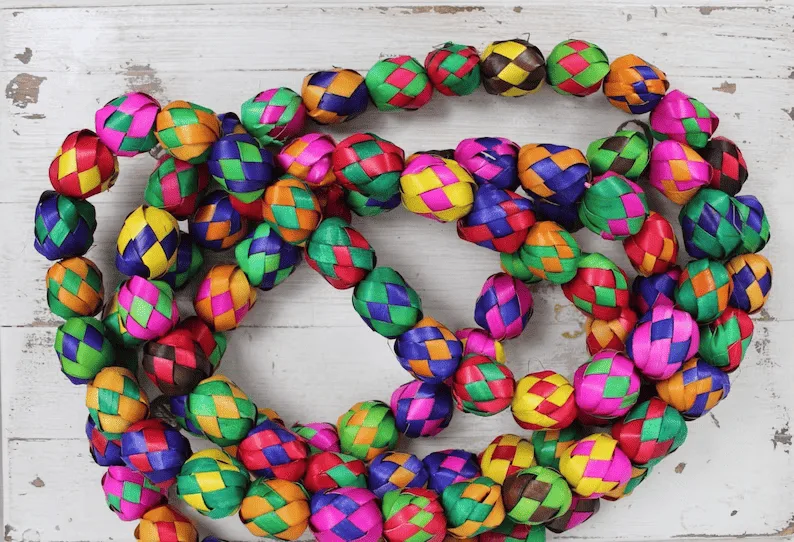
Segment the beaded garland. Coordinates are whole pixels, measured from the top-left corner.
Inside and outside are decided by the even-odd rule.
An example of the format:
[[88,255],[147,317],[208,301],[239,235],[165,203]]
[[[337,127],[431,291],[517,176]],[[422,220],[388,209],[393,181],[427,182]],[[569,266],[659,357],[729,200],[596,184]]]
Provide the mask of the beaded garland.
[[[737,195],[748,179],[746,159],[733,141],[714,134],[720,121],[702,102],[670,87],[665,73],[631,53],[611,61],[597,45],[576,38],[559,43],[546,57],[524,38],[492,42],[479,54],[475,47],[447,42],[429,53],[423,65],[410,55],[382,59],[365,75],[337,68],[306,75],[300,94],[284,87],[264,91],[242,104],[240,118],[182,100],[165,105],[136,91],[111,100],[95,114],[95,129],[70,133],[48,169],[53,190],[42,193],[35,212],[35,249],[54,263],[46,276],[48,306],[63,320],[53,345],[64,373],[74,384],[86,384],[89,450],[96,463],[109,468],[101,482],[109,506],[123,521],[140,520],[135,539],[199,542],[192,522],[165,504],[167,488],[176,482],[178,497],[212,519],[237,514],[253,535],[295,540],[309,527],[320,542],[441,542],[446,537],[533,541],[574,528],[598,512],[600,501],[626,498],[656,464],[684,443],[688,421],[704,415],[730,393],[729,373],[739,366],[754,332],[750,315],[762,309],[771,289],[772,265],[760,252],[769,240],[769,223],[761,203],[751,195]],[[375,399],[358,403],[336,421],[286,426],[272,410],[258,408],[236,384],[216,372],[227,343],[222,331],[237,328],[256,301],[256,288],[270,291],[290,276],[302,258],[335,288],[353,290],[353,307],[372,330],[393,340],[397,360],[416,379],[396,389],[389,405]],[[610,104],[630,114],[650,113],[649,126],[637,120],[622,124],[614,135],[593,141],[586,151],[546,143],[521,146],[500,136],[465,139],[452,151],[422,151],[406,158],[402,148],[374,134],[354,134],[337,144],[328,133],[302,133],[307,116],[319,125],[352,121],[372,102],[381,111],[420,109],[438,92],[446,96],[469,96],[482,83],[487,93],[516,97],[537,92],[545,81],[560,95],[588,96],[602,89]],[[423,312],[420,296],[396,270],[378,265],[373,247],[351,224],[351,214],[370,217],[395,208],[401,201],[410,212],[441,222],[457,221],[459,237],[499,253],[503,271],[488,278],[475,305],[476,327],[453,332]],[[547,369],[517,379],[506,365],[501,341],[521,336],[534,310],[530,285],[544,280],[561,286],[566,297],[587,316],[587,350],[591,356],[571,381]],[[116,266],[128,277],[107,300],[101,321],[93,318],[104,302],[103,273],[85,257],[97,226],[94,208],[86,199],[115,186],[119,158],[150,151],[157,143],[164,150],[146,187],[145,205],[131,212],[118,235]],[[394,451],[400,432],[409,438],[435,436],[450,423],[454,409],[486,417],[510,407],[518,426],[535,430],[531,438],[501,434],[477,457],[463,450],[443,450],[424,457]],[[159,417],[126,360],[143,344],[143,370],[164,394],[178,428],[222,447],[192,454],[188,440]],[[174,292],[196,275],[204,260],[198,247],[221,251],[234,247],[237,263],[214,266],[197,289],[194,317],[180,321]],[[638,276],[631,284],[620,266],[598,253],[583,254],[572,233],[583,226],[607,240],[620,240]],[[693,260],[678,267],[678,239],[670,221],[649,209],[643,188],[649,184],[679,205],[684,247]],[[613,422],[609,434],[588,434],[576,419],[595,425]],[[655,383],[655,396],[640,391],[640,375]],[[222,188],[201,197],[211,176]],[[190,235],[180,231],[176,219],[189,219]],[[512,191],[521,186],[530,199]]]

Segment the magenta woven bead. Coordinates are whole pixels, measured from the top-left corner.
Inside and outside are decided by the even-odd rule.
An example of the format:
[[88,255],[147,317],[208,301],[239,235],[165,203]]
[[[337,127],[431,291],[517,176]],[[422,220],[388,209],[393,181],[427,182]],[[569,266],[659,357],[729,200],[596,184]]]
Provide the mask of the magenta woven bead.
[[462,358],[472,354],[480,354],[502,363],[506,360],[503,345],[498,341],[492,337],[484,330],[476,328],[463,328],[455,332],[456,337],[463,343],[463,347]]
[[119,286],[118,296],[119,314],[126,331],[134,338],[145,340],[152,340],[161,337],[170,331],[179,322],[179,314],[176,301],[173,295],[173,291],[167,283],[160,281],[151,281],[139,276],[133,276]]
[[627,483],[631,479],[632,465],[626,454],[619,448],[616,440],[605,434],[596,433],[582,439],[564,451],[560,461],[560,471],[571,486],[575,493],[585,498],[592,499],[599,498],[617,487]]
[[306,182],[311,188],[315,188],[328,185],[336,180],[332,167],[332,157],[336,144],[333,138],[327,134],[317,133],[309,133],[292,140],[283,147],[276,157],[276,161],[286,173],[294,176]]
[[499,137],[481,137],[462,140],[455,149],[454,158],[460,165],[470,173],[478,185],[491,184],[503,189],[515,190],[519,184],[517,169],[517,161],[519,146],[515,143],[505,138]]
[[453,401],[449,387],[445,384],[425,382],[415,380],[398,387],[391,396],[390,406],[395,417],[397,429],[410,438],[435,436],[448,426],[454,413]]
[[383,520],[377,497],[371,491],[361,488],[344,487],[335,489],[320,491],[311,498],[311,513],[309,524],[311,530],[318,542],[378,542],[382,534],[383,528]]
[[157,141],[154,132],[155,119],[160,110],[158,101],[145,93],[131,92],[113,100],[97,111],[95,115],[96,132],[100,140],[116,155],[130,157],[148,151],[156,145]]
[[322,451],[337,452],[341,452],[338,433],[335,425],[325,422],[316,422],[304,424],[297,423],[292,426],[292,430],[307,442],[311,454],[317,453]]
[[498,340],[509,339],[517,337],[522,333],[533,313],[533,297],[528,287],[521,281],[504,273],[497,273],[487,279],[475,304],[474,318],[477,324],[487,331],[493,338]]
[[577,405],[581,413],[600,418],[615,418],[625,415],[636,403],[639,396],[641,381],[639,376],[631,359],[614,350],[602,350],[591,357],[589,361],[578,368],[574,376],[574,394]]
[[700,342],[699,326],[689,313],[666,304],[661,304],[655,306],[641,318],[626,340],[626,350],[640,372],[650,380],[666,380],[679,370],[684,362],[696,355]]
[[712,166],[687,144],[672,140],[659,142],[651,151],[649,171],[649,183],[675,203],[683,204],[690,200],[700,188],[709,184],[712,173]]
[[649,118],[654,137],[659,141],[670,139],[687,144],[695,148],[703,148],[716,130],[719,123],[719,118],[701,102],[678,90],[673,90],[665,95],[651,113]]
[[126,466],[111,466],[103,476],[101,482],[108,506],[123,521],[133,521],[141,518],[148,510],[166,502],[167,498],[167,490],[161,489],[150,482],[140,473]]

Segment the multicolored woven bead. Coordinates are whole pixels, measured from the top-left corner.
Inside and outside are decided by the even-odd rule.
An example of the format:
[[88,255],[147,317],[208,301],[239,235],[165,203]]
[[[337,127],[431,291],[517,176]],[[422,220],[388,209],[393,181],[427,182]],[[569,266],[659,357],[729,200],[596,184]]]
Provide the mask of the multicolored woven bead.
[[609,71],[604,81],[604,94],[612,105],[628,113],[635,114],[643,114],[653,110],[665,94],[669,86],[666,74],[655,66],[635,55],[629,54],[617,58],[610,64]]
[[536,465],[518,471],[507,478],[504,483],[502,490],[502,494],[507,517],[518,523],[536,525],[542,524],[562,516],[570,508],[572,497],[571,491],[565,478],[556,470],[546,467]]
[[502,343],[492,337],[484,330],[477,328],[464,328],[457,331],[455,334],[463,346],[462,356],[464,357],[473,354],[483,355],[500,363],[506,363],[506,357]]
[[472,46],[468,46],[447,42],[436,48],[425,57],[424,65],[428,77],[434,88],[444,95],[449,96],[464,96],[472,94],[480,85],[479,52]]
[[697,354],[702,360],[726,372],[731,372],[738,368],[752,340],[754,328],[753,321],[746,312],[729,306],[716,320],[700,328],[700,346]]
[[390,405],[395,417],[397,430],[410,438],[435,436],[448,426],[454,412],[452,395],[450,389],[447,385],[440,383],[423,382],[414,380],[397,388],[391,397]]
[[449,329],[430,317],[424,317],[411,329],[398,336],[394,344],[394,352],[401,366],[415,378],[421,381],[436,383],[442,382],[453,375],[459,364],[463,354],[463,345]]
[[724,137],[718,136],[710,139],[700,152],[701,156],[712,166],[712,174],[709,187],[723,191],[729,195],[734,196],[740,191],[748,176],[747,165],[741,151],[734,142]]
[[206,449],[192,455],[184,464],[177,478],[177,496],[198,512],[213,519],[218,519],[235,514],[239,509],[250,483],[249,473],[241,463],[219,449]]
[[191,333],[185,329],[176,329],[156,340],[147,342],[144,348],[142,366],[150,380],[166,395],[184,395],[192,391],[200,381],[210,376],[214,369],[207,358],[202,348],[194,339]]
[[603,80],[609,71],[609,61],[604,51],[595,44],[582,40],[570,39],[557,44],[550,53],[546,61],[547,79],[550,86],[558,93],[582,97],[595,93],[600,89]]
[[643,189],[627,178],[607,171],[604,175],[595,178],[584,194],[579,206],[579,218],[586,227],[603,238],[609,240],[619,240],[624,239],[639,232],[649,213],[649,209]]
[[607,257],[599,253],[592,253],[580,258],[577,262],[577,268],[576,275],[568,282],[562,285],[563,293],[580,311],[597,319],[610,320],[619,317],[621,310],[629,305],[628,279],[624,271]]
[[658,213],[651,211],[638,232],[623,241],[624,250],[631,264],[640,275],[647,276],[659,273],[663,273],[676,264],[678,253],[678,240],[670,222]]
[[227,345],[226,336],[221,332],[212,330],[209,326],[196,316],[191,316],[177,324],[177,329],[186,329],[191,333],[195,341],[199,344],[214,370],[217,369],[225,352]]
[[694,148],[703,148],[717,128],[719,123],[718,117],[713,113],[700,101],[687,95],[679,90],[673,90],[665,95],[651,112],[650,122],[654,137],[659,141],[670,139],[681,143],[685,143]]
[[511,339],[517,337],[522,333],[533,313],[533,299],[529,288],[522,282],[504,273],[497,273],[486,280],[475,303],[474,321],[497,340]]
[[127,369],[119,367],[106,367],[100,371],[86,389],[86,405],[97,430],[101,431],[105,437],[111,440],[119,440],[123,432],[133,424],[146,418],[149,412],[149,404],[147,395],[139,386],[133,374]]
[[285,480],[260,478],[251,484],[245,497],[242,502],[239,513],[240,520],[254,536],[261,537],[276,538],[282,540],[297,540],[305,531],[309,521],[310,514],[309,499],[304,488],[300,484]]
[[345,201],[345,191],[339,183],[334,183],[326,187],[315,190],[321,210],[321,212],[324,218],[339,218],[350,224],[352,223],[352,213]]
[[264,220],[274,227],[279,235],[287,242],[297,245],[302,246],[317,227],[321,220],[321,211],[319,203],[316,197],[305,183],[296,177],[285,175],[266,189],[264,197],[265,203],[263,214]]
[[105,467],[116,466],[123,466],[124,462],[121,458],[120,440],[115,440],[109,439],[97,428],[95,423],[90,414],[86,420],[85,431],[89,446],[89,451],[93,460],[97,465]]
[[286,174],[297,178],[303,181],[312,188],[327,186],[336,180],[332,167],[332,157],[336,144],[334,140],[330,135],[319,133],[310,133],[295,138],[283,146],[276,157],[276,161]]
[[248,223],[232,205],[229,195],[224,191],[216,191],[208,194],[200,200],[196,211],[189,223],[189,232],[201,247],[215,251],[221,251],[230,248],[247,234]]
[[377,497],[382,499],[386,493],[406,488],[423,488],[428,480],[428,474],[422,462],[417,456],[408,453],[387,451],[375,457],[368,465],[368,487]]
[[586,499],[574,494],[572,497],[572,502],[568,512],[556,519],[546,524],[545,526],[550,532],[559,533],[565,532],[574,528],[588,520],[598,512],[600,508],[600,499]]
[[681,205],[686,203],[697,193],[700,188],[709,184],[712,173],[711,165],[706,161],[689,145],[673,140],[668,140],[657,144],[651,152],[651,158],[648,172],[649,182],[664,195],[673,202]]
[[679,307],[692,315],[696,322],[703,324],[716,319],[727,308],[732,292],[733,285],[729,274],[725,266],[719,262],[705,259],[690,261],[684,268],[679,278],[675,291],[675,302]]
[[134,276],[121,284],[118,293],[118,316],[126,331],[133,337],[144,340],[153,340],[166,334],[175,326],[179,319],[179,313],[172,288],[166,283],[162,281],[151,281],[139,276]]
[[448,449],[430,453],[422,460],[429,475],[428,488],[441,495],[448,485],[478,477],[481,473],[476,456],[464,450],[456,449]]
[[546,64],[543,54],[537,47],[522,39],[517,38],[510,40],[491,42],[482,53],[480,59],[480,68],[484,89],[490,94],[512,97],[521,96],[536,92],[541,88],[546,76]]
[[106,190],[110,189],[116,182],[119,172],[118,159],[105,143],[91,130],[84,129],[71,133],[66,137],[49,167],[49,178],[54,189],[60,194],[80,199],[85,199]]
[[352,299],[354,308],[368,326],[374,331],[387,338],[395,338],[415,326],[422,317],[421,301],[416,291],[412,289],[398,272],[389,267],[376,267],[360,282],[356,285]]
[[338,433],[335,425],[325,422],[314,422],[312,423],[295,423],[291,428],[292,431],[306,441],[310,455],[316,454],[324,451],[339,452],[340,450]]
[[268,478],[277,478],[296,482],[301,480],[306,470],[306,462],[308,455],[308,446],[303,439],[278,423],[268,419],[260,421],[249,431],[247,435],[239,444],[237,457],[253,475]]
[[624,351],[627,337],[636,324],[638,319],[637,314],[630,308],[623,308],[619,317],[610,321],[602,320],[597,320],[591,317],[587,318],[585,324],[585,342],[588,352],[591,356],[604,350],[611,350]]
[[198,542],[198,533],[190,520],[167,505],[162,505],[145,512],[134,532],[136,542]]
[[93,235],[97,225],[95,214],[95,208],[88,202],[61,195],[53,191],[45,191],[41,195],[35,210],[34,247],[42,256],[51,261],[77,256],[81,256],[86,253],[93,243],[94,239]]
[[157,100],[147,94],[140,92],[130,92],[113,99],[95,113],[95,128],[100,140],[115,154],[119,156],[134,156],[141,153],[150,151],[158,142],[154,134],[155,119],[160,110],[160,105]]
[[526,468],[536,464],[534,448],[530,441],[513,434],[504,434],[494,438],[478,457],[482,474],[500,484],[504,483],[506,478]]
[[230,134],[222,137],[213,144],[207,163],[210,173],[215,181],[227,192],[243,202],[250,203],[260,198],[274,177],[274,159],[270,151],[260,148],[259,144],[254,138],[247,134]]
[[515,379],[510,369],[503,364],[482,355],[472,354],[465,357],[454,374],[450,384],[457,409],[480,416],[491,416],[505,410],[510,404],[515,387]]
[[534,210],[538,220],[552,221],[557,223],[564,227],[570,233],[574,233],[580,230],[584,227],[579,218],[578,213],[578,206],[576,203],[565,205],[560,205],[542,198],[537,198],[533,200]]
[[261,92],[252,98],[243,103],[241,107],[241,121],[246,130],[264,146],[271,145],[281,146],[288,140],[296,136],[302,131],[306,116],[306,109],[299,95],[289,88],[281,87]]
[[747,195],[744,195],[735,197],[734,202],[738,209],[741,223],[742,240],[737,250],[738,253],[754,253],[762,250],[770,238],[770,226],[763,207],[755,196]]
[[193,103],[179,100],[168,104],[157,114],[155,135],[162,148],[175,158],[195,164],[206,162],[212,145],[220,136],[220,122],[212,110]]
[[584,155],[577,149],[561,145],[545,144],[530,144],[521,146],[518,159],[518,174],[522,187],[530,194],[547,200],[560,205],[570,205],[578,201],[584,192],[586,184],[591,180],[591,173],[590,166]]
[[728,304],[751,314],[755,313],[762,309],[768,297],[772,284],[772,266],[768,259],[759,254],[743,254],[734,257],[726,263],[726,267],[732,282],[732,292]]
[[647,277],[637,276],[633,281],[631,291],[631,302],[633,307],[637,310],[639,315],[643,315],[656,306],[666,304],[671,305],[675,305],[674,294],[681,271],[680,267],[674,266],[665,272],[651,275]]
[[462,239],[501,253],[514,253],[523,245],[530,227],[535,223],[535,218],[530,200],[522,197],[512,191],[499,188],[493,185],[487,184],[478,189],[470,212],[458,220],[457,225],[458,236]]
[[102,274],[98,267],[89,259],[82,257],[71,257],[55,263],[48,269],[45,278],[45,282],[47,290],[47,304],[53,314],[62,318],[66,319],[76,316],[93,316],[101,310],[104,298],[104,290]]
[[681,413],[685,419],[690,420],[698,418],[707,413],[730,393],[730,380],[726,373],[696,357],[685,362],[681,369],[668,379],[657,383],[656,390],[660,398]]
[[254,425],[256,414],[256,407],[244,392],[225,376],[217,375],[200,382],[188,396],[187,405],[187,419],[195,426],[199,428],[208,439],[217,445],[223,447],[237,444],[243,440]]
[[104,325],[93,317],[71,317],[58,327],[55,338],[54,347],[60,363],[62,371],[73,384],[87,384],[104,368],[113,365],[115,358],[113,346],[110,341],[106,338]]
[[387,542],[443,542],[446,534],[446,518],[438,496],[435,492],[417,487],[412,487],[386,493],[382,498],[381,510],[384,517],[384,527],[383,534]]
[[311,236],[306,246],[306,261],[309,266],[320,274],[329,284],[338,289],[346,289],[354,287],[366,277],[375,267],[376,263],[375,252],[365,237],[342,219],[333,217],[323,220]]
[[628,482],[631,476],[631,464],[627,456],[618,446],[618,442],[610,436],[598,433],[583,438],[564,452],[560,460],[560,471],[572,487],[574,492],[582,497],[595,499],[623,484]]
[[741,219],[739,215],[739,210],[732,197],[721,191],[703,187],[681,210],[679,215],[686,251],[694,258],[710,258],[716,260],[724,260],[737,250],[741,242]]
[[198,316],[209,326],[216,331],[227,331],[237,328],[256,302],[257,295],[255,290],[240,267],[229,264],[213,266],[199,285],[194,300],[194,307]]
[[400,109],[415,110],[429,102],[432,97],[433,87],[430,83],[427,73],[420,63],[412,57],[405,55],[378,60],[368,71],[365,80],[371,98],[376,107],[382,111],[391,111]]
[[323,490],[344,487],[354,487],[367,488],[367,466],[362,460],[346,454],[330,451],[321,451],[310,456],[307,461],[306,472],[303,479],[303,483],[310,492],[315,493]]
[[340,141],[333,151],[332,160],[333,173],[342,185],[351,190],[358,191],[365,195],[372,196],[390,197],[398,192],[399,178],[404,166],[404,151],[396,145],[371,133],[356,133]]
[[559,470],[559,464],[560,458],[565,450],[585,435],[582,426],[575,422],[565,428],[557,430],[539,430],[533,431],[531,438],[531,442],[534,448],[536,461],[538,465]]
[[555,372],[546,370],[526,375],[517,382],[515,395],[512,401],[511,410],[516,423],[524,429],[538,430],[547,429],[561,429],[570,425],[576,418],[578,411],[574,397],[574,388],[566,378]]
[[654,307],[641,318],[626,340],[626,351],[640,372],[649,380],[663,380],[668,378],[678,370],[684,362],[696,354],[700,343],[698,325],[689,313],[675,308],[671,305],[664,304]]
[[399,435],[395,422],[395,418],[388,406],[380,401],[373,400],[356,403],[338,419],[337,424],[342,452],[363,460],[369,461],[382,452],[392,450],[396,446]]
[[523,282],[528,286],[540,282],[540,278],[535,276],[529,269],[525,263],[521,259],[520,252],[508,253],[500,253],[500,269],[505,273]]
[[107,471],[102,477],[101,481],[102,487],[108,507],[123,521],[132,521],[140,519],[147,511],[166,502],[167,498],[166,491],[153,484],[140,473],[126,466],[110,466]]
[[365,111],[370,101],[364,79],[357,71],[346,69],[335,69],[316,72],[308,75],[304,78],[301,91],[301,96],[309,117],[319,124],[336,124],[351,120]]
[[179,227],[175,218],[168,212],[157,208],[142,205],[131,212],[125,219],[117,238],[116,266],[122,274],[130,276],[137,275],[146,278],[157,278],[165,274],[176,261],[176,254],[179,241]]
[[403,204],[409,211],[440,222],[454,221],[468,214],[473,205],[476,185],[471,175],[456,162],[433,154],[413,154],[406,162],[406,166],[400,177],[400,189]]
[[144,193],[144,200],[149,205],[169,212],[176,218],[181,220],[190,217],[196,210],[199,197],[206,188],[209,181],[209,171],[205,164],[194,165],[165,154],[158,159],[155,168],[149,177]]
[[642,131],[626,129],[618,129],[614,135],[598,139],[589,144],[586,153],[587,159],[595,175],[601,175],[612,172],[633,180],[638,180],[640,176],[645,170],[650,160],[651,142],[649,141],[650,135],[646,136]]
[[601,418],[613,418],[625,415],[638,400],[641,381],[639,376],[631,359],[614,350],[604,350],[592,356],[589,361],[578,368],[574,376],[574,396],[579,410],[586,415]]
[[282,282],[293,273],[301,260],[302,254],[299,248],[283,240],[273,227],[265,222],[257,226],[252,232],[235,247],[235,257],[238,265],[253,286],[266,291],[270,290]]
[[634,465],[646,468],[652,467],[683,444],[688,434],[688,430],[684,419],[678,411],[658,398],[654,397],[649,400],[638,404],[620,420],[616,421],[611,430],[612,435],[618,442],[620,447]]
[[175,261],[161,279],[175,289],[181,289],[195,276],[203,265],[204,261],[203,255],[198,245],[190,234],[180,230]]
[[559,225],[551,221],[539,221],[532,226],[520,251],[520,257],[531,273],[537,277],[548,280],[556,284],[563,284],[573,279],[577,272],[577,264],[581,254],[578,244],[571,234]]
[[150,418],[130,425],[121,436],[121,453],[124,463],[129,467],[141,473],[150,481],[159,487],[167,489],[176,481],[176,477],[185,462],[192,452],[189,442],[177,429],[156,418]]
[[515,190],[519,184],[517,169],[518,144],[501,137],[480,137],[462,140],[457,146],[454,153],[454,159],[471,174],[476,183],[481,186],[489,185],[508,190]]
[[385,212],[392,210],[400,205],[401,201],[401,195],[399,191],[390,197],[372,196],[367,196],[359,192],[353,191],[346,191],[345,197],[345,201],[352,212],[359,216],[365,217],[376,216]]
[[501,486],[490,478],[482,476],[468,481],[457,482],[448,486],[443,492],[441,498],[447,519],[448,531],[456,538],[464,538],[475,537],[500,525],[506,517],[501,492]]
[[316,493],[311,500],[311,514],[309,526],[317,542],[374,542],[382,536],[383,528],[383,519],[377,497],[367,489],[359,488],[339,488]]

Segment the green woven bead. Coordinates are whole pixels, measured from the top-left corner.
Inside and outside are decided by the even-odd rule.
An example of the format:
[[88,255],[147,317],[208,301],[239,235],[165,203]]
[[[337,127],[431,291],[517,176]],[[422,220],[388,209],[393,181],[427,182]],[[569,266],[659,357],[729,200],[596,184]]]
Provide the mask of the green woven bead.
[[306,109],[299,94],[289,88],[281,87],[262,92],[243,103],[241,107],[241,122],[247,132],[258,140],[262,146],[273,145],[281,146],[289,139],[299,134],[303,127],[306,115]]
[[104,295],[104,289],[101,271],[92,261],[82,257],[73,257],[55,263],[48,269],[45,280],[47,288],[47,303],[52,313],[65,319],[76,316],[93,316],[101,309]]
[[541,524],[557,518],[566,513],[571,506],[572,498],[571,490],[565,478],[556,470],[546,467],[535,465],[521,470],[507,477],[502,488],[502,494],[507,515],[511,519],[517,523],[530,524]]
[[572,39],[561,42],[553,48],[546,61],[547,80],[555,91],[563,95],[586,96],[595,92],[600,88],[603,80],[609,71],[609,61],[603,50],[594,44],[583,40]]
[[594,175],[600,175],[610,171],[624,176],[633,180],[637,180],[649,164],[650,158],[650,141],[643,132],[632,130],[618,130],[614,135],[598,139],[589,144],[586,152],[586,156]]
[[78,384],[86,383],[95,377],[100,370],[113,364],[115,357],[114,349],[110,341],[106,338],[104,325],[93,317],[72,317],[57,328],[54,347],[64,373],[73,383]]
[[399,434],[397,430],[394,416],[388,406],[380,401],[372,400],[357,403],[338,419],[337,426],[340,439],[340,445],[342,452],[362,460],[369,461],[382,452],[393,450],[396,446]]
[[245,274],[251,284],[263,290],[269,290],[280,284],[294,272],[301,260],[301,252],[299,248],[283,240],[274,227],[266,223],[261,223],[243,240],[235,248],[235,257],[238,264]]
[[415,59],[409,56],[400,56],[392,58],[385,58],[375,63],[366,74],[365,83],[373,102],[380,111],[390,111],[402,109],[414,110],[426,104],[432,96],[433,88],[430,83],[427,73],[421,64]]
[[522,260],[520,252],[510,254],[508,253],[500,253],[500,262],[501,268],[504,272],[517,279],[522,281],[528,285],[540,282],[542,279],[533,274]]
[[189,394],[186,407],[186,417],[194,426],[198,427],[209,440],[221,447],[237,444],[245,438],[253,426],[257,415],[256,407],[243,391],[232,382],[223,376],[217,375],[200,382],[193,391]]
[[722,191],[702,187],[682,208],[679,214],[679,219],[682,229],[685,247],[688,253],[694,258],[709,258],[717,260],[723,260],[731,256],[739,246],[742,240],[739,210],[735,204],[734,198]]
[[337,217],[332,217],[323,220],[311,237],[306,247],[306,260],[308,265],[320,273],[327,282],[337,289],[346,289],[355,286],[373,270],[376,264],[375,252],[367,240],[345,220]]
[[565,450],[574,444],[585,435],[583,428],[576,422],[571,425],[561,430],[540,430],[532,432],[531,441],[535,451],[535,459],[539,465],[559,470],[559,466],[560,458]]
[[309,506],[309,495],[301,484],[285,480],[260,478],[251,485],[243,501],[239,515],[240,519],[246,527],[254,536],[280,539],[285,540],[297,540],[306,529],[311,512]]
[[603,238],[609,240],[621,240],[639,232],[649,213],[649,209],[644,191],[639,186],[622,176],[610,174],[596,178],[591,186],[586,189],[578,208],[579,218],[586,227]]
[[700,327],[700,342],[698,354],[704,361],[729,373],[739,367],[749,346],[752,342],[754,327],[753,321],[747,313],[732,307],[728,307],[719,318],[707,325]]
[[737,249],[735,254],[754,253],[761,251],[770,239],[770,225],[762,205],[754,196],[748,195],[734,197],[734,203],[737,208],[741,224],[741,242]]
[[242,463],[222,451],[215,449],[208,449],[193,454],[184,464],[176,480],[177,496],[201,514],[216,519],[232,515],[237,512],[248,489],[250,481],[250,475]]
[[376,216],[389,211],[400,205],[401,199],[399,191],[389,197],[369,196],[359,192],[353,191],[346,191],[345,196],[345,201],[352,212],[359,216],[366,217]]
[[207,187],[209,176],[206,165],[194,165],[177,159],[169,155],[165,155],[159,159],[157,165],[149,177],[144,193],[144,200],[149,205],[167,211],[180,220],[188,218],[195,212],[198,198],[203,190]]
[[721,262],[705,259],[690,261],[685,267],[678,281],[674,294],[676,304],[683,310],[690,313],[698,323],[707,323],[718,318],[727,307],[732,289],[732,282],[725,266]]
[[488,477],[481,476],[471,480],[454,483],[446,487],[441,496],[443,505],[447,518],[448,531],[456,538],[472,538],[491,530],[501,525],[505,518],[505,509],[502,501],[501,486]]
[[449,96],[464,96],[472,94],[479,86],[481,78],[479,63],[479,55],[474,47],[454,43],[446,42],[442,47],[435,49],[428,54],[425,60],[425,67],[431,81],[436,89],[443,94]]
[[413,327],[422,317],[421,301],[416,291],[412,289],[398,272],[389,267],[377,267],[366,276],[355,288],[352,300],[354,308],[369,327],[381,335],[388,338],[395,338]]
[[635,406],[622,418],[616,421],[612,428],[612,435],[618,442],[620,447],[628,457],[634,465],[645,468],[653,467],[684,444],[688,434],[688,430],[684,417],[674,408],[657,397],[654,397]]
[[563,284],[573,279],[576,274],[581,253],[578,243],[572,234],[556,223],[551,221],[540,221],[531,227],[524,244],[519,252],[522,261],[533,274],[541,279],[545,279],[555,284]]

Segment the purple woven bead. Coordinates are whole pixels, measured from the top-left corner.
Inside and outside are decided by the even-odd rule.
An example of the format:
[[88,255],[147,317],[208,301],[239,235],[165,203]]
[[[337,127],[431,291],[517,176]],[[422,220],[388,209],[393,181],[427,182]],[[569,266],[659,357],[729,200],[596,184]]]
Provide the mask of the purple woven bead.
[[397,429],[410,438],[424,437],[436,435],[449,425],[454,411],[452,395],[449,387],[443,383],[437,384],[428,382],[412,381],[397,388],[391,397],[390,405],[395,417]]
[[459,449],[447,449],[429,454],[422,461],[426,468],[429,476],[428,487],[440,495],[449,485],[475,478],[481,475],[480,467],[476,456],[472,453]]
[[481,137],[465,139],[460,142],[455,150],[454,159],[471,174],[477,184],[481,186],[488,184],[504,189],[515,190],[519,184],[517,168],[518,145],[508,139],[499,137]]
[[394,351],[397,358],[402,367],[418,380],[427,382],[440,383],[452,376],[460,363],[463,353],[463,346],[461,342],[451,331],[435,320],[426,316],[411,329],[405,332],[396,339],[394,345]]
[[265,188],[272,183],[274,176],[274,156],[266,149],[260,148],[259,144],[254,138],[247,134],[232,134],[221,137],[213,144],[207,164],[209,171],[213,178],[217,182],[229,193],[245,203],[252,203],[263,195]]
[[383,530],[383,519],[377,497],[368,489],[343,487],[329,490],[324,490],[314,494],[310,503],[311,514],[309,524],[310,529],[318,542],[377,542],[381,537]]
[[626,342],[626,350],[641,373],[651,380],[663,380],[672,376],[685,361],[693,357],[698,351],[700,338],[698,325],[689,313],[675,308],[671,305],[662,304],[653,308],[643,316],[628,336]]
[[86,423],[85,430],[89,443],[89,451],[96,464],[104,467],[115,466],[123,466],[124,462],[121,457],[121,450],[120,441],[109,440],[106,436],[99,431],[90,415],[89,415]]
[[517,252],[523,245],[529,230],[535,222],[535,216],[532,210],[532,202],[513,191],[502,189],[492,185],[485,185],[477,191],[471,211],[457,222],[457,230],[460,238],[497,252],[511,254]]
[[475,304],[475,311],[474,316],[475,322],[488,332],[494,339],[500,340],[518,337],[523,331],[533,313],[533,297],[528,287],[523,282],[503,273],[497,273],[487,279]]
[[632,283],[631,294],[631,303],[641,317],[656,306],[665,305],[673,306],[675,304],[674,297],[674,291],[682,270],[678,267],[674,267],[663,273],[654,274],[647,277],[637,276]]
[[224,136],[234,134],[248,134],[245,128],[242,124],[238,115],[233,112],[226,112],[228,113],[219,114],[218,119],[221,125],[221,135]]
[[336,426],[326,422],[317,422],[304,424],[297,423],[292,426],[292,431],[305,440],[309,447],[310,454],[315,454],[324,451],[337,452],[341,452],[339,438]]
[[[408,453],[387,451],[376,456],[368,465],[368,487],[377,497],[382,498],[387,492],[411,487],[422,488],[427,484],[429,477],[428,473],[423,463],[417,456]],[[410,479],[407,473],[414,475]]]
[[130,468],[139,472],[156,485],[163,488],[168,488],[173,484],[185,461],[193,454],[188,440],[175,428],[156,418],[152,418],[132,424],[121,436],[121,453],[124,463]]

